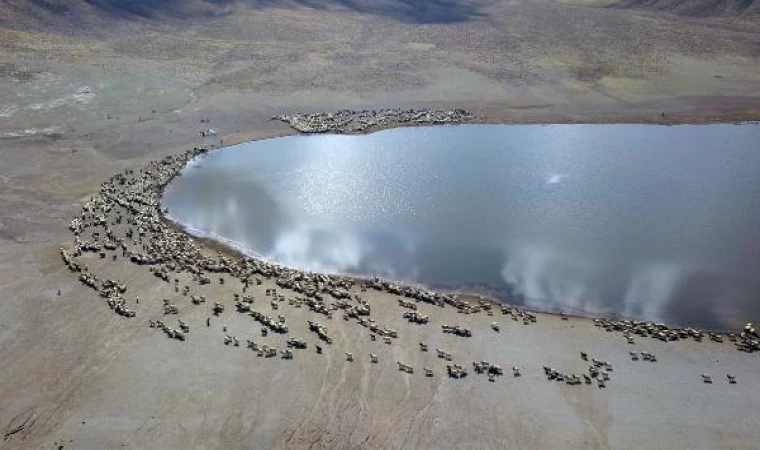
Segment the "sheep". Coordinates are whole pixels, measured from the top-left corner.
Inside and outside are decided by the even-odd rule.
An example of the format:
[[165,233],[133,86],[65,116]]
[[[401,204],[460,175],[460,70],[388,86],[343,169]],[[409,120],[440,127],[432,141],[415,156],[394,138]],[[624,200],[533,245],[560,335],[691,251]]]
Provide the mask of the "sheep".
[[461,365],[456,364],[452,365],[447,365],[447,375],[451,378],[459,379],[467,376],[467,372]]
[[286,349],[281,351],[282,355],[282,359],[291,359],[293,358],[293,354],[291,350],[290,349]]
[[588,357],[587,353],[583,352],[580,352],[581,358],[582,360],[587,361],[588,359]]
[[496,332],[500,332],[500,327],[497,322],[492,322],[491,324],[491,328]]
[[286,342],[287,346],[292,348],[303,349],[307,348],[307,345],[306,341],[293,338],[291,338]]
[[705,384],[712,384],[712,381],[711,376],[705,374],[701,374],[702,379]]
[[520,377],[521,375],[520,368],[516,366],[513,366],[512,368],[513,372],[513,376],[516,377]]
[[353,361],[353,354],[349,352],[345,352],[346,357],[346,361],[350,362]]
[[427,352],[428,350],[428,345],[422,342],[419,342],[419,346],[421,351],[423,352]]
[[432,369],[425,367],[423,368],[426,377],[433,377],[434,375]]
[[225,334],[224,340],[224,344],[227,345],[229,345],[231,342],[232,344],[233,339],[229,334]]
[[631,357],[631,360],[636,361],[638,361],[639,358],[636,352],[630,351],[629,353]]
[[736,380],[735,376],[733,376],[729,374],[727,374],[727,377],[730,384],[736,384]]
[[399,370],[407,373],[412,374],[414,370],[413,367],[413,366],[405,364],[399,361],[398,363],[397,361],[399,368]]
[[371,363],[377,363],[378,361],[378,356],[375,354],[371,353],[369,354]]

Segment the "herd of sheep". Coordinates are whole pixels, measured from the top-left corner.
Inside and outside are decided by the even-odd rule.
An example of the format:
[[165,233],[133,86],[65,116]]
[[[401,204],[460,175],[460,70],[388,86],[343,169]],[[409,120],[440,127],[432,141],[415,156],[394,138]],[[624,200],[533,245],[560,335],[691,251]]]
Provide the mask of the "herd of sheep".
[[[492,317],[500,312],[502,317],[530,325],[537,321],[537,314],[509,305],[498,306],[486,300],[468,302],[456,296],[400,284],[378,278],[363,280],[340,276],[303,272],[245,256],[208,255],[189,235],[166,220],[160,205],[163,188],[176,177],[187,163],[205,153],[206,149],[197,148],[151,162],[139,170],[124,170],[100,185],[100,192],[83,204],[80,214],[69,223],[75,239],[69,249],[61,248],[61,259],[82,284],[98,292],[109,308],[121,317],[134,318],[140,313],[139,298],[132,302],[125,297],[129,287],[121,281],[100,276],[90,271],[84,254],[111,262],[119,258],[139,266],[147,266],[159,282],[170,285],[178,296],[175,300],[163,299],[164,319],[148,319],[149,327],[162,330],[170,339],[186,341],[191,327],[181,319],[171,326],[168,317],[180,314],[185,306],[205,308],[206,297],[192,292],[194,283],[200,287],[218,281],[221,286],[226,278],[239,279],[243,292],[234,294],[235,311],[250,317],[262,326],[262,333],[288,334],[291,329],[286,323],[285,313],[271,316],[253,308],[253,295],[246,295],[247,289],[261,285],[263,279],[273,280],[280,290],[266,289],[270,308],[303,308],[314,316],[307,327],[316,337],[315,350],[318,355],[335,341],[326,324],[339,313],[343,320],[365,328],[370,339],[390,344],[401,337],[402,333],[377,322],[363,293],[372,290],[385,292],[398,297],[399,316],[416,325],[425,326],[434,321],[434,308],[452,308],[462,315],[482,314]],[[620,332],[632,344],[637,337],[665,341],[688,339],[700,342],[705,336],[720,342],[726,335],[741,351],[752,352],[760,350],[760,336],[750,323],[743,332],[722,334],[649,322],[597,319],[594,324],[608,332]],[[319,121],[330,131],[333,123],[345,126],[352,121],[369,126],[373,124],[367,117],[384,117],[388,120],[439,120],[439,115],[458,121],[469,117],[468,113],[454,109],[448,112],[398,112],[391,115],[337,113],[331,116],[286,117],[282,120],[311,124]],[[609,381],[612,364],[593,359],[588,374],[566,374],[547,366],[543,369],[549,379],[570,384],[590,384],[593,377],[601,388]],[[249,340],[246,347],[265,359],[278,355],[283,359],[293,359],[295,351],[309,348],[306,340],[291,337],[283,350]],[[467,377],[465,365],[454,362],[451,353],[436,348],[438,358],[445,360],[446,376],[456,379]],[[478,361],[472,364],[474,373],[488,375],[490,381],[503,374],[500,366],[487,361]],[[443,333],[466,338],[473,336],[473,330],[458,324],[440,324]],[[225,300],[218,299],[209,307],[215,317],[225,313]],[[225,329],[224,344],[236,347],[241,343]],[[413,375],[414,366],[397,360],[399,371]],[[647,361],[657,361],[652,353],[640,352],[641,358]],[[434,376],[434,369],[425,366],[421,373],[428,378]],[[180,273],[192,279],[191,283],[179,286]],[[502,326],[493,320],[490,327],[498,334]],[[370,352],[369,361],[377,364],[380,356]],[[420,352],[428,352],[428,344],[419,342]],[[513,376],[521,377],[521,368],[513,367]],[[346,362],[354,361],[353,353],[346,353]],[[423,315],[421,305],[426,305],[431,312]],[[631,359],[638,360],[639,354],[631,351]],[[736,383],[735,377],[729,376],[730,383]]]

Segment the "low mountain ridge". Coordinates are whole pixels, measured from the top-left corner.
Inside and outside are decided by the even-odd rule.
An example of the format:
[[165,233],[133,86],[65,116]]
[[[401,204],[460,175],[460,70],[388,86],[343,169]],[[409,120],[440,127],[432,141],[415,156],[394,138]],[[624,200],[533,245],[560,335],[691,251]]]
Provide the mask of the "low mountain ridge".
[[0,5],[0,27],[21,28],[27,26],[33,28],[70,28],[74,32],[79,25],[96,26],[115,21],[177,21],[210,18],[232,13],[237,8],[289,8],[340,9],[370,15],[375,15],[406,23],[429,24],[462,22],[484,15],[481,11],[484,5],[492,4],[495,0],[1,0]]
[[751,19],[755,19],[760,18],[760,0],[623,0],[610,6],[611,8],[632,9],[641,9],[665,12],[688,16],[705,18],[712,17],[735,17]]

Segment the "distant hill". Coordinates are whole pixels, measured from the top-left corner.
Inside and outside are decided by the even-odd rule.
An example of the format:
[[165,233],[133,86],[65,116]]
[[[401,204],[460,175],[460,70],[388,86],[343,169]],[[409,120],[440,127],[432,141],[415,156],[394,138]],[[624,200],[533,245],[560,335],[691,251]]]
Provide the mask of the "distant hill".
[[69,29],[74,32],[82,32],[77,27],[96,27],[116,20],[125,21],[146,20],[177,21],[219,16],[231,13],[237,8],[303,7],[317,9],[343,9],[365,14],[377,15],[407,23],[449,23],[465,21],[483,15],[480,11],[483,5],[492,4],[496,0],[0,0],[0,27],[23,28]]
[[0,26],[11,28],[22,28],[71,29],[71,31],[85,31],[77,28],[82,26],[93,27],[117,20],[178,20],[223,14],[229,9],[234,0],[1,0],[0,5]]
[[[507,0],[0,0],[0,28],[55,31],[77,34],[108,34],[113,23],[152,22],[178,22],[221,16],[233,13],[238,8],[302,8],[350,10],[362,14],[375,15],[405,23],[422,24],[436,24],[462,22],[486,16],[487,7]],[[705,18],[717,17],[751,19],[760,19],[760,0],[555,0],[557,3],[672,13],[678,15]],[[527,2],[541,0],[519,0]]]
[[760,0],[622,0],[610,6],[616,8],[643,9],[673,13],[681,15],[697,17],[737,17],[751,19],[760,19]]

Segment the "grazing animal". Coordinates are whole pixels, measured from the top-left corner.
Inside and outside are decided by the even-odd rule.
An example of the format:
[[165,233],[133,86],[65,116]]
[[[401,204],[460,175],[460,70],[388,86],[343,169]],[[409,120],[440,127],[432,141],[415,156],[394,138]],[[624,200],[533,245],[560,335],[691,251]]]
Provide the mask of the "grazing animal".
[[399,370],[407,373],[412,374],[414,370],[413,367],[413,366],[405,364],[399,361],[398,363],[399,369]]
[[371,363],[377,363],[378,361],[378,356],[375,354],[371,353],[369,354]]
[[459,379],[468,375],[466,371],[461,365],[456,364],[452,365],[447,365],[447,375],[451,378]]
[[712,381],[711,376],[705,374],[701,374],[701,376],[703,380],[704,383],[708,384],[712,384]]

